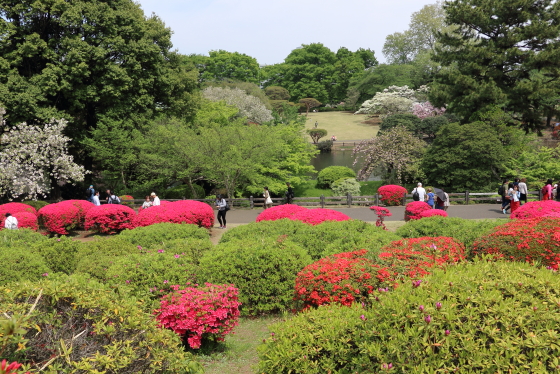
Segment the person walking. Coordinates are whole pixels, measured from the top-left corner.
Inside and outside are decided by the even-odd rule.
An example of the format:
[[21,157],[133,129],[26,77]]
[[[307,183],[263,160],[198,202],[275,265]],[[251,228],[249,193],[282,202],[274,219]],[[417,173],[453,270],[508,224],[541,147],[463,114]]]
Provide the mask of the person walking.
[[509,204],[509,200],[506,199],[508,188],[508,180],[504,179],[501,186],[499,187],[498,192],[498,193],[501,197],[501,202],[502,200],[501,206],[503,214],[506,214],[506,209],[505,209]]
[[514,185],[513,188],[509,194],[510,198],[511,213],[515,213],[513,212],[518,209],[520,205],[520,194],[518,189],[518,185]]
[[520,205],[523,205],[523,201],[525,203],[527,203],[527,197],[528,191],[527,189],[526,178],[522,178],[518,184],[518,190],[520,194]]
[[552,179],[548,179],[545,185],[542,189],[541,191],[542,195],[542,201],[552,200]]
[[217,218],[219,223],[220,223],[220,229],[225,229],[226,227],[226,212],[227,204],[226,200],[221,196],[223,195],[218,194],[217,197],[216,202],[216,206],[218,210]]
[[[507,189],[504,196],[503,200],[505,201],[505,207],[502,209],[503,213],[503,214],[507,214],[507,210],[510,209],[511,205],[511,194],[513,191],[514,184],[513,183],[509,183],[507,186]],[[503,207],[504,205],[503,206],[504,203],[502,203]]]
[[5,226],[6,229],[15,230],[19,229],[18,228],[18,222],[17,218],[11,215],[11,213],[6,213],[5,216],[6,217],[4,226]]
[[144,201],[141,207],[142,209],[146,209],[152,206],[153,203],[152,202],[150,198],[150,196],[146,196]]
[[287,186],[286,197],[287,204],[292,204],[294,196],[293,188],[291,187],[290,183],[287,182],[286,185]]
[[151,196],[153,200],[152,202],[152,206],[157,206],[161,205],[160,199],[159,198],[154,191],[153,193],[152,191]]
[[[418,183],[416,188],[415,188],[412,190],[413,200],[418,201],[426,201],[426,190],[422,187],[422,183]],[[417,197],[415,197],[415,194],[417,194]]]
[[266,209],[272,207],[273,202],[270,196],[270,193],[267,186],[264,187],[263,195],[265,200],[264,203],[264,209]]
[[95,196],[95,192],[96,192],[93,187],[93,185],[90,185],[88,189],[86,191],[86,200],[93,203],[93,197]]
[[434,207],[434,196],[435,196],[433,192],[432,193],[432,188],[428,188],[427,191],[426,201],[429,206],[433,209]]
[[101,205],[99,197],[99,191],[96,191],[92,199],[92,203],[96,206],[100,206]]
[[[444,209],[442,210],[447,211],[448,207],[450,206],[449,195],[444,191],[445,200],[444,203]],[[443,187],[442,190],[443,192]]]
[[121,203],[119,197],[115,195],[113,191],[109,190],[107,190],[107,199],[106,197],[107,204],[119,204]]

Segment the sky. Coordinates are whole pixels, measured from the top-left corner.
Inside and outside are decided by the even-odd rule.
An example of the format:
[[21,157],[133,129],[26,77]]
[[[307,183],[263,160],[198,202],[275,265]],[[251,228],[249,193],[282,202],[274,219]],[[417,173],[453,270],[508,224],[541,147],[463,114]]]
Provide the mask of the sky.
[[222,50],[243,53],[255,58],[261,66],[283,62],[290,52],[303,44],[321,43],[335,52],[341,47],[345,47],[352,51],[362,48],[373,50],[377,59],[381,62],[385,61],[382,53],[382,49],[386,36],[395,32],[401,32],[407,29],[412,13],[421,9],[424,5],[433,4],[437,0],[348,0],[342,1],[322,0],[171,0],[135,0],[142,8],[147,16],[155,13],[173,32],[172,41],[175,49],[184,54],[200,54],[207,55],[210,50]]

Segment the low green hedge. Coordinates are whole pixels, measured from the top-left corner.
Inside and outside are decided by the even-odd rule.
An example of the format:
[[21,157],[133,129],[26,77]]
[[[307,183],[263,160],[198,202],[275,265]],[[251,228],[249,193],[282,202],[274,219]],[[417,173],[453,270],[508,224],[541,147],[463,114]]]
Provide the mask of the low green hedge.
[[351,307],[328,306],[300,314],[286,321],[269,327],[272,334],[259,349],[259,372],[274,373],[363,373],[367,372],[424,373],[549,373],[558,371],[560,348],[558,344],[557,330],[560,323],[560,292],[558,274],[546,269],[533,267],[527,264],[480,261],[444,270],[439,270],[415,287],[411,282],[403,284],[393,291],[377,294],[378,300],[367,310],[358,303]]
[[144,227],[138,227],[132,230],[126,230],[120,233],[119,236],[136,245],[139,245],[144,248],[148,248],[157,245],[161,245],[170,240],[187,238],[208,239],[209,235],[207,230],[196,225],[188,224],[164,223],[159,223]]
[[27,228],[21,228],[17,230],[0,230],[0,248],[12,247],[16,247],[21,246],[27,247],[36,243],[43,242],[47,241],[49,239],[46,236]]
[[340,179],[347,178],[356,178],[356,172],[350,168],[343,166],[330,166],[323,169],[318,173],[317,180],[317,188],[330,188],[334,182]]
[[47,265],[52,271],[68,274],[72,274],[75,270],[78,262],[78,253],[84,244],[65,236],[58,238],[51,238],[44,241],[39,241],[32,245],[27,250],[39,254],[44,258]]
[[52,271],[47,265],[45,260],[40,254],[29,251],[25,247],[16,247],[0,248],[0,285],[5,285],[12,282],[31,280],[38,280],[45,274],[51,273]]

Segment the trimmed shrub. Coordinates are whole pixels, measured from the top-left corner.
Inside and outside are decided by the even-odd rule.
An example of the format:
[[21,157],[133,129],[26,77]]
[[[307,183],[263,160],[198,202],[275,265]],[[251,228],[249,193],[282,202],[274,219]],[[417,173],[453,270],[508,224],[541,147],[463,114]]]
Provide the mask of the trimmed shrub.
[[136,216],[136,212],[129,207],[123,205],[113,204],[106,204],[89,210],[86,215],[85,226],[86,230],[90,230],[101,233],[108,234],[115,234],[127,229],[132,229],[135,227],[134,223]]
[[256,218],[256,222],[266,221],[270,221],[279,220],[285,218],[289,218],[293,215],[299,212],[307,210],[306,208],[297,205],[291,204],[282,204],[284,205],[274,206],[268,209],[263,210]]
[[167,223],[159,223],[144,227],[138,227],[131,230],[122,231],[118,236],[136,245],[139,245],[144,248],[150,248],[154,246],[160,246],[172,240],[179,239],[192,239],[209,240],[209,235],[208,231],[195,225],[189,224]]
[[[32,213],[26,212],[17,212],[12,214],[18,221],[18,229],[25,228],[30,229],[34,231],[38,231],[38,220],[37,215]],[[0,230],[5,230],[5,222],[6,218],[5,215],[0,215]]]
[[78,260],[78,253],[85,244],[71,239],[67,237],[62,237],[60,238],[52,238],[45,241],[37,242],[28,248],[29,251],[40,254],[44,259],[48,267],[54,272],[61,272],[67,274],[73,273],[76,268]]
[[343,166],[330,166],[323,169],[318,173],[317,180],[317,188],[330,188],[332,184],[336,181],[340,179],[347,178],[356,178],[356,172],[350,168]]
[[336,181],[332,184],[331,188],[335,196],[345,196],[349,194],[353,196],[360,196],[360,183],[354,178],[344,178]]
[[368,302],[368,296],[386,279],[387,271],[364,257],[366,250],[342,253],[329,256],[307,266],[296,275],[294,299],[300,310],[331,303],[337,303],[348,306],[355,302]]
[[479,256],[487,254],[502,259],[509,261],[519,261],[532,263],[537,262],[544,266],[548,266],[558,270],[560,262],[560,232],[558,228],[560,224],[560,219],[556,218],[546,217],[540,218],[514,220],[502,225],[498,226],[491,232],[483,236],[474,242],[472,252],[474,256]]
[[[179,337],[171,331],[158,328],[154,318],[139,308],[139,301],[117,291],[112,291],[100,284],[86,280],[82,277],[56,277],[52,280],[50,276],[39,282],[27,282],[0,288],[0,316],[8,315],[15,325],[12,334],[4,337],[7,341],[6,349],[2,354],[24,363],[25,370],[37,371],[46,364],[45,372],[73,373],[100,372],[125,374],[130,373],[203,373],[202,367],[191,354],[183,351]],[[18,318],[28,313],[29,318]]]
[[560,323],[558,273],[517,263],[479,262],[460,265],[449,271],[437,270],[417,287],[409,282],[390,292],[379,296],[379,301],[367,309],[356,303],[351,307],[330,306],[320,307],[269,327],[271,335],[258,349],[260,359],[258,372],[322,374],[327,372],[352,373],[381,372],[409,373],[466,372],[473,373],[540,372],[545,373],[557,371],[559,350],[555,330]]
[[345,221],[350,220],[350,217],[343,213],[330,209],[318,208],[313,209],[306,209],[298,212],[288,217],[291,220],[298,220],[311,225],[316,225],[328,221]]
[[119,198],[121,201],[121,203],[127,206],[132,207],[134,204],[134,197],[130,195],[121,195],[123,196],[119,196]]
[[395,206],[402,205],[403,199],[407,192],[407,191],[404,187],[397,185],[385,185],[378,188],[377,192],[380,196],[380,200],[387,206]]
[[252,239],[258,240],[264,238],[271,238],[276,239],[280,237],[284,240],[288,239],[294,241],[297,234],[302,230],[309,228],[309,226],[300,221],[295,221],[287,219],[280,219],[271,221],[265,220],[238,226],[228,230],[224,233],[220,239],[220,243],[224,243],[236,240],[241,240]]
[[89,210],[95,207],[95,205],[85,200],[69,200],[58,203],[46,205],[38,211],[39,222],[46,230],[50,234],[68,235],[70,231],[84,228],[85,218],[86,215]]
[[211,228],[214,224],[214,211],[210,205],[202,202],[190,200],[182,200],[142,210],[136,218],[135,225],[141,227],[163,222],[195,224],[200,227]]
[[405,208],[405,218],[404,216],[405,221],[413,220],[417,220],[422,218],[420,214],[424,211],[431,210],[433,209],[426,202],[418,201],[414,201],[409,203],[408,203]]
[[204,340],[219,341],[224,341],[226,335],[230,333],[238,323],[239,314],[238,289],[230,285],[215,285],[207,283],[204,287],[187,287],[182,289],[178,286],[172,286],[173,292],[162,297],[159,309],[155,311],[156,317],[161,326],[171,329],[182,338],[183,342],[193,349],[199,349]]
[[5,285],[11,282],[32,280],[31,281],[40,279],[45,274],[51,273],[52,271],[47,265],[44,259],[40,254],[28,251],[25,247],[0,248],[0,285]]
[[439,209],[432,209],[430,210],[426,210],[421,212],[419,215],[422,218],[426,218],[435,216],[448,217],[448,213],[443,210]]
[[200,262],[199,280],[216,284],[233,284],[240,290],[241,314],[245,316],[277,312],[292,309],[293,287],[297,273],[312,261],[306,251],[299,246],[289,241],[277,240],[273,238],[265,238],[258,240],[237,240],[219,244],[211,251],[205,253]]
[[45,201],[40,201],[31,200],[27,201],[23,201],[22,203],[28,205],[29,205],[35,209],[36,211],[40,210],[43,207],[47,205],[49,205],[49,203]]
[[198,265],[201,258],[205,252],[215,248],[209,238],[202,239],[190,238],[185,238],[183,239],[175,239],[167,241],[160,245],[154,245],[149,247],[149,249],[156,250],[163,250],[166,252],[172,253],[176,255],[180,255],[187,261],[195,265]]
[[8,203],[0,205],[0,216],[4,217],[6,213],[10,213],[14,216],[14,213],[24,212],[33,214],[37,217],[37,210],[32,206],[28,204],[21,203],[15,202],[10,202],[12,203]]
[[24,229],[12,230],[4,230],[0,231],[0,248],[13,247],[21,247],[26,248],[35,243],[47,241],[48,239],[47,237],[30,229],[22,228]]
[[551,217],[560,218],[560,202],[553,200],[548,200],[544,201],[535,201],[529,202],[519,207],[515,212],[511,213],[510,218],[515,219],[527,219],[543,217]]

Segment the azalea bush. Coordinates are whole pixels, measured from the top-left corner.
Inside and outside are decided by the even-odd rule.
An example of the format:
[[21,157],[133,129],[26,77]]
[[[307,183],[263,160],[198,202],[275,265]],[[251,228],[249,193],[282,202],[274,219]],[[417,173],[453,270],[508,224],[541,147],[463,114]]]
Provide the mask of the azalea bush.
[[133,206],[134,204],[134,197],[130,195],[121,195],[123,196],[119,196],[119,200],[120,199],[122,204],[129,206]]
[[214,212],[211,206],[205,203],[191,200],[183,200],[169,203],[158,206],[151,207],[140,211],[135,221],[135,226],[140,227],[162,222],[195,224],[200,227],[211,228],[214,224]]
[[[12,214],[18,221],[18,228],[28,228],[37,232],[38,228],[38,219],[36,214],[31,213],[21,211],[23,212],[17,212]],[[4,215],[0,215],[0,229],[5,229],[5,221],[7,217]]]
[[350,305],[355,302],[368,302],[368,296],[380,287],[390,276],[389,272],[365,257],[367,250],[342,253],[326,257],[307,266],[297,274],[295,282],[295,294],[294,299],[299,310],[331,303],[338,303],[342,305]]
[[88,211],[96,206],[95,205],[85,200],[69,200],[45,206],[38,211],[39,222],[46,230],[50,234],[68,235],[71,230],[83,229],[85,224],[85,218]]
[[350,217],[343,213],[331,209],[318,208],[314,209],[305,209],[294,214],[288,217],[291,220],[297,220],[312,225],[316,225],[328,221],[345,221],[350,220]]
[[378,227],[382,227],[386,230],[387,229],[384,223],[384,218],[387,217],[392,216],[392,213],[387,208],[376,206],[371,206],[370,209],[371,210],[377,215],[376,226]]
[[422,218],[421,213],[425,211],[432,210],[432,208],[426,202],[418,201],[415,201],[408,203],[405,208],[405,221],[421,219]]
[[173,292],[162,297],[160,304],[160,308],[155,311],[156,318],[160,326],[170,329],[180,336],[191,349],[199,349],[204,340],[224,341],[226,335],[232,332],[233,328],[238,324],[239,313],[238,289],[230,285],[214,285],[206,282],[205,286],[194,286],[181,288],[177,285],[171,286]]
[[448,217],[448,213],[446,211],[439,209],[433,209],[429,210],[425,210],[421,212],[420,212],[419,216],[422,218],[426,218],[435,216]]
[[[161,206],[166,205],[171,203],[170,201],[164,200],[160,200],[160,205],[158,206]],[[138,213],[142,212],[144,210],[149,209],[147,208],[143,209],[141,205],[138,209]]]
[[381,200],[385,205],[390,206],[397,206],[402,204],[404,196],[406,195],[407,191],[404,187],[397,185],[387,185],[379,187],[378,192]]
[[560,202],[553,200],[548,200],[544,201],[535,201],[529,202],[521,206],[513,212],[510,216],[510,218],[515,219],[528,219],[542,217],[551,217],[560,218]]
[[131,229],[135,227],[134,224],[136,216],[136,212],[129,207],[116,204],[106,204],[89,210],[86,216],[85,225],[86,230],[90,230],[106,234],[113,234],[118,233],[126,229]]
[[290,217],[298,212],[305,211],[307,209],[298,205],[292,204],[283,204],[285,205],[274,206],[270,208],[264,210],[256,217],[256,222],[265,221],[272,221]]
[[488,254],[500,259],[511,261],[519,261],[532,263],[537,262],[543,265],[558,269],[560,262],[560,218],[545,217],[543,218],[521,219],[511,221],[505,224],[498,226],[491,232],[483,236],[473,243],[473,256],[478,256]]
[[37,216],[37,210],[32,206],[27,204],[15,202],[10,202],[12,203],[8,203],[0,205],[0,216],[5,216],[6,213],[10,213],[13,215],[14,213],[23,212],[29,213],[33,214]]

